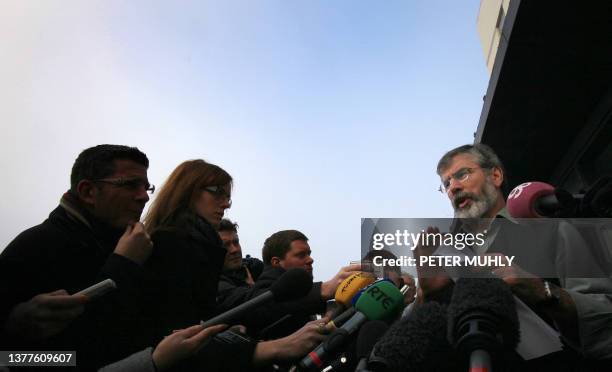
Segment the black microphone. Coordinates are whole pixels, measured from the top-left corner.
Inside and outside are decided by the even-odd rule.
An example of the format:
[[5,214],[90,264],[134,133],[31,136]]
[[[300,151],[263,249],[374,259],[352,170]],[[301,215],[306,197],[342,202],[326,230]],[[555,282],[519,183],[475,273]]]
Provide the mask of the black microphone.
[[351,307],[350,307],[337,316],[326,324],[326,328],[331,331],[332,331],[344,325],[356,312],[355,308]]
[[414,310],[408,316],[393,324],[384,336],[375,346],[369,359],[368,367],[373,371],[420,371],[454,371],[456,359],[453,351],[447,339],[447,311],[445,306],[435,302],[427,302],[427,303],[415,306]]
[[287,271],[266,291],[260,295],[233,308],[219,315],[201,323],[204,328],[219,324],[227,324],[238,319],[246,313],[273,300],[278,302],[294,300],[305,296],[310,292],[313,283],[311,275],[302,269],[296,268]]
[[356,371],[364,372],[368,371],[368,358],[377,341],[385,334],[389,327],[385,322],[378,320],[373,321],[369,321],[364,324],[360,330],[357,338],[356,347],[356,356],[359,361],[355,370]]
[[578,217],[580,208],[579,208],[584,195],[580,194],[573,194],[543,182],[526,182],[514,188],[507,197],[507,209],[511,216],[515,218],[561,217]]
[[519,322],[514,299],[510,288],[503,280],[496,278],[461,278],[456,282],[450,304],[448,308],[448,331],[449,337],[455,348],[464,357],[469,355],[469,371],[491,371],[491,356],[500,357],[505,350],[514,350],[519,342]]

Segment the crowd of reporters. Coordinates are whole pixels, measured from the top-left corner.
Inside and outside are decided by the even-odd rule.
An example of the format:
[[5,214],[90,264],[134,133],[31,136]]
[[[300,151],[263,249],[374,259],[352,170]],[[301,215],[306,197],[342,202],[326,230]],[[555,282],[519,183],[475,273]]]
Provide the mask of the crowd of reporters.
[[[341,268],[332,279],[312,284],[313,261],[307,236],[295,229],[275,232],[263,243],[262,260],[242,258],[237,224],[222,217],[231,204],[233,177],[220,167],[202,160],[183,161],[170,175],[156,194],[141,224],[141,214],[154,188],[147,178],[148,158],[137,148],[115,145],[100,145],[82,151],[72,167],[70,187],[48,219],[18,235],[0,255],[0,277],[2,281],[0,315],[0,350],[76,350],[78,370],[129,371],[234,371],[289,368],[351,370],[374,348],[371,344],[360,356],[360,327],[368,341],[410,329],[410,339],[388,343],[390,335],[380,341],[377,355],[388,354],[383,362],[388,370],[431,370],[422,360],[439,360],[448,345],[435,345],[419,360],[388,355],[400,345],[417,347],[434,343],[441,335],[431,331],[442,326],[438,318],[447,316],[449,279],[443,276],[422,278],[416,302],[414,280],[396,268],[384,272],[385,280],[376,282],[358,263]],[[116,288],[98,297],[78,292],[105,279],[112,279]],[[466,193],[463,198],[451,199],[456,210],[478,207],[478,195]],[[449,163],[438,169],[448,188],[456,187],[470,177],[453,170],[449,178],[442,175]],[[389,325],[400,318],[405,305],[410,305],[403,322],[396,322],[389,332],[373,323],[366,327],[364,323],[382,321]],[[295,269],[308,274],[307,286],[297,285],[289,279]],[[571,322],[563,323],[563,314],[560,321],[568,339],[574,336]],[[515,290],[501,274],[502,287],[510,294]],[[516,344],[519,336],[509,333],[507,345]],[[511,324],[514,316],[502,314],[503,322]],[[421,327],[429,331],[420,334],[412,329]]]

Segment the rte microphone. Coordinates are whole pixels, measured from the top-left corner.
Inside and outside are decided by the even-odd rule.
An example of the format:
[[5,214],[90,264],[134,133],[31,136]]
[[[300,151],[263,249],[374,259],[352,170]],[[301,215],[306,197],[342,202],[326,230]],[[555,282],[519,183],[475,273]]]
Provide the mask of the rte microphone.
[[514,188],[510,193],[507,200],[507,209],[511,216],[515,218],[565,217],[571,217],[578,213],[578,208],[583,197],[582,193],[573,195],[561,189],[557,189],[551,185],[543,182],[526,182]]
[[[350,301],[347,301],[347,309],[326,324],[326,329],[331,332],[341,326],[356,313],[355,305],[364,291],[366,287],[354,290],[355,294]],[[399,292],[403,295],[407,292],[403,288]],[[378,281],[387,281],[392,283],[389,279],[381,279]]]
[[514,350],[519,342],[519,323],[514,300],[510,287],[503,280],[496,278],[461,278],[455,284],[451,302],[448,309],[449,317],[448,332],[449,338],[459,355],[465,357],[469,356],[469,371],[491,372],[491,355],[500,357],[505,350]]
[[368,367],[371,371],[391,371],[395,372],[430,371],[455,371],[454,354],[447,338],[447,311],[446,306],[434,301],[415,306],[410,315],[393,324],[384,336],[375,346],[369,358]]
[[373,283],[376,279],[374,276],[366,272],[357,272],[346,278],[337,288],[335,296],[335,300],[338,305],[334,310],[328,314],[332,319],[327,323],[326,327],[330,332],[339,327],[349,318],[355,313],[353,305],[362,289]]
[[352,305],[351,301],[360,290],[373,283],[376,279],[371,273],[365,272],[357,272],[346,278],[337,288],[335,294],[335,302],[340,305],[334,312],[330,314],[331,318],[334,318]]
[[233,308],[219,315],[201,323],[204,328],[219,324],[227,324],[238,319],[246,313],[266,303],[274,300],[278,302],[289,301],[306,296],[312,288],[312,277],[303,269],[296,268],[287,271],[266,291],[260,295]]
[[355,372],[364,372],[369,371],[368,366],[368,358],[378,340],[381,339],[388,329],[389,327],[385,322],[378,320],[366,322],[361,328],[358,335],[356,345],[356,356],[359,361],[355,370]]
[[326,340],[301,360],[297,368],[302,371],[307,371],[319,369],[324,365],[325,361],[332,357],[334,353],[338,352],[345,343],[349,336],[355,333],[363,323],[369,320],[383,320],[391,318],[396,315],[403,309],[403,296],[399,290],[391,282],[382,280],[375,283],[365,289],[355,304],[356,313],[339,328],[332,332]]

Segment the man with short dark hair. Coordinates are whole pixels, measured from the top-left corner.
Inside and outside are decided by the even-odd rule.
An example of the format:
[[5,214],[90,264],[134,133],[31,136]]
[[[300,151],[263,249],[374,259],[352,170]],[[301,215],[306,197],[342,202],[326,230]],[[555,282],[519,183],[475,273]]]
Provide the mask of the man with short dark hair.
[[223,270],[220,276],[218,285],[217,302],[222,312],[236,306],[245,301],[243,297],[250,289],[254,284],[254,280],[248,268],[242,265],[242,252],[237,231],[239,225],[227,219],[222,219],[219,226],[218,231],[223,244],[227,251],[225,258]]
[[[70,190],[63,195],[58,206],[44,222],[19,234],[0,255],[0,282],[6,283],[0,287],[0,326],[0,341],[3,350],[77,350],[78,364],[82,369],[88,369],[120,358],[132,330],[119,328],[122,315],[137,313],[135,300],[140,292],[141,266],[151,254],[152,243],[138,219],[154,188],[150,185],[147,176],[148,160],[145,154],[134,147],[114,145],[100,145],[84,150],[77,158],[72,169]],[[115,281],[117,289],[97,301],[88,301],[88,297],[71,295],[108,277]]]
[[[532,256],[517,259],[517,264],[492,269],[492,273],[505,281],[511,288],[516,296],[546,318],[558,329],[564,340],[589,359],[604,359],[612,357],[612,284],[609,279],[564,278],[560,270],[559,278],[551,279],[540,278],[530,272],[540,269]],[[491,254],[502,254],[505,244],[514,235],[534,233],[514,222],[506,210],[502,187],[504,183],[504,169],[500,160],[491,148],[483,144],[461,146],[446,153],[439,162],[437,171],[442,183],[440,190],[446,194],[451,202],[456,217],[461,219],[462,229],[471,232],[481,232],[489,228],[491,237],[488,245],[472,247],[477,255]],[[425,297],[435,298],[437,293],[442,293],[452,284],[449,276],[441,276],[419,279],[420,287]],[[564,239],[558,240],[553,257],[578,257]],[[570,238],[571,231],[551,230],[551,235],[563,232],[565,239]],[[534,246],[530,252],[545,249],[540,246]],[[536,242],[540,241],[534,238],[526,241]],[[582,257],[589,252],[581,252]],[[501,225],[504,220],[510,222]]]
[[249,269],[243,265],[242,250],[237,230],[238,228],[238,224],[233,222],[228,219],[222,219],[217,230],[227,251],[224,263],[224,271],[229,272],[240,271],[244,271],[244,279],[248,284],[253,285],[254,283],[254,279]]
[[[254,288],[260,290],[269,288],[286,270],[297,268],[303,269],[312,275],[313,270],[312,265],[314,261],[312,257],[308,239],[304,234],[296,230],[284,230],[275,233],[266,239],[262,251],[262,255],[265,267],[263,273],[256,282]],[[284,305],[285,320],[269,330],[270,334],[279,337],[290,333],[296,329],[298,329],[315,315],[324,313],[326,308],[326,302],[334,298],[336,289],[341,282],[362,267],[358,264],[344,267],[330,280],[323,282],[315,282],[309,295],[301,300]]]
[[[227,219],[223,219],[218,229],[219,234],[227,251],[224,264],[224,270],[219,280],[217,297],[218,311],[223,312],[235,307],[259,295],[267,290],[270,286],[261,284],[255,288],[252,278],[248,269],[242,265],[242,253],[237,230],[239,225]],[[286,336],[298,329],[306,323],[295,323],[297,328],[287,328],[284,324],[280,327],[271,326],[269,330],[267,328],[279,320],[296,312],[302,312],[305,308],[307,312],[318,311],[325,308],[325,303],[321,301],[318,290],[314,290],[308,297],[297,301],[278,303],[272,303],[254,310],[245,316],[240,323],[246,326],[247,331],[250,335],[259,339],[272,339]]]
[[302,232],[295,230],[284,230],[273,234],[265,241],[262,253],[264,264],[274,267],[279,267],[285,270],[293,268],[302,268],[312,275],[312,265],[314,261],[311,256],[311,251],[308,243],[308,239]]

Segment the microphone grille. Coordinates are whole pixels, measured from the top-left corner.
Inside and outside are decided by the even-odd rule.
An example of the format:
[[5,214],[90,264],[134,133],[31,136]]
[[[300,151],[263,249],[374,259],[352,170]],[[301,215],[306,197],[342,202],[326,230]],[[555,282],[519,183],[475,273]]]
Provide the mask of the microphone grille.
[[305,296],[311,291],[313,282],[312,276],[304,270],[299,268],[295,268],[287,271],[280,276],[269,289],[274,296],[274,301],[287,301],[297,299]]

